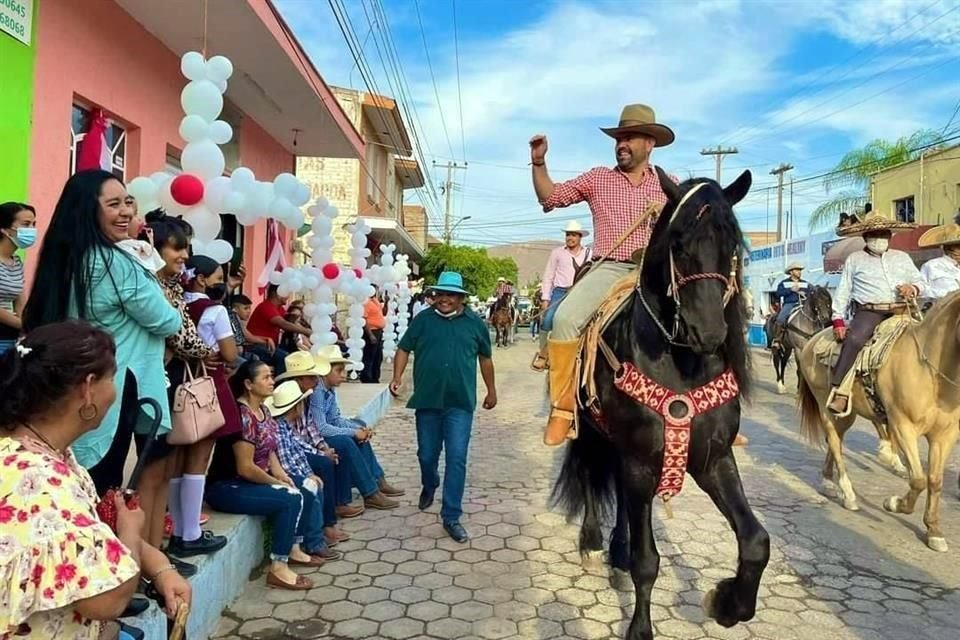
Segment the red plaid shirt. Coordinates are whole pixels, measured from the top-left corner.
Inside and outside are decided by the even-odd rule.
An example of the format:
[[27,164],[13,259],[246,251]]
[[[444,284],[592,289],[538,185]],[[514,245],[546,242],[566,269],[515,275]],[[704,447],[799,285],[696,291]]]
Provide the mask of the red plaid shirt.
[[[558,183],[550,197],[542,203],[545,213],[585,201],[589,205],[593,218],[595,238],[591,255],[596,259],[605,256],[619,238],[652,203],[665,204],[666,199],[653,166],[649,166],[640,184],[634,186],[627,176],[617,168],[597,167],[566,182]],[[648,224],[641,225],[609,258],[629,262],[634,251],[647,246],[655,219],[651,219]],[[677,177],[670,175],[671,179],[678,183]]]

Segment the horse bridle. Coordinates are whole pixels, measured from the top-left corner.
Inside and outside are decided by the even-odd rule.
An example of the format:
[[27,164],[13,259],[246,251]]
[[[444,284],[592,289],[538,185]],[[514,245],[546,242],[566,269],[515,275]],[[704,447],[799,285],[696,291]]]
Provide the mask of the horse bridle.
[[[718,272],[707,272],[685,275],[677,268],[672,247],[668,249],[671,282],[666,293],[674,300],[675,310],[672,331],[668,330],[649,306],[643,294],[641,282],[646,253],[641,257],[639,274],[636,289],[642,304],[668,343],[674,346],[690,348],[691,345],[676,341],[681,321],[680,313],[681,309],[680,289],[689,283],[705,280],[716,280],[726,284],[722,305],[724,309],[739,291],[737,280],[739,258],[736,251],[732,257],[729,275],[724,275]],[[699,183],[690,189],[683,197],[675,209],[668,224],[668,232],[682,207],[705,183]],[[710,205],[704,204],[697,213],[698,219],[710,212]]]

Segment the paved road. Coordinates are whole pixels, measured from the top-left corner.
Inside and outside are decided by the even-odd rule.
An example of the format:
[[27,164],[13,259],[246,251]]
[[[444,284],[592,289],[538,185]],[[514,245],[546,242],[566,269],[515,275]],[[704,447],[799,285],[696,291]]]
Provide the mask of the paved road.
[[[542,379],[526,368],[534,350],[527,341],[496,352],[501,406],[478,415],[474,430],[465,508],[472,541],[463,547],[446,538],[437,521],[437,506],[422,514],[415,507],[418,484],[412,415],[398,404],[379,427],[377,446],[392,478],[410,490],[400,510],[370,513],[345,525],[355,538],[342,546],[346,557],[310,574],[318,586],[304,595],[264,589],[261,580],[250,584],[240,599],[224,614],[218,634],[225,638],[466,638],[583,639],[622,638],[632,611],[633,594],[611,590],[604,575],[589,575],[581,569],[575,544],[577,531],[546,506],[558,454],[539,445],[544,412]],[[691,480],[674,504],[674,519],[656,522],[658,543],[663,559],[653,598],[658,639],[875,640],[943,640],[960,637],[960,574],[956,551],[960,546],[960,520],[956,495],[958,459],[955,452],[948,472],[944,516],[945,531],[954,549],[939,555],[923,546],[921,515],[891,516],[879,507],[886,496],[902,492],[905,484],[873,461],[876,437],[862,425],[849,435],[850,466],[863,510],[854,514],[816,491],[822,453],[800,441],[792,396],[776,396],[766,355],[757,357],[758,388],[743,425],[751,445],[738,454],[749,497],[772,536],[772,557],[761,587],[757,618],[728,631],[705,619],[699,606],[705,592],[735,569],[736,541],[720,514]]]

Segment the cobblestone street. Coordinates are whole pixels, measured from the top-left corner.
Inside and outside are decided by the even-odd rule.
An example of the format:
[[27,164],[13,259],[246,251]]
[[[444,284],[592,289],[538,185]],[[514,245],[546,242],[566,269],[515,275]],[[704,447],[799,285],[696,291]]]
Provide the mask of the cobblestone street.
[[[577,529],[549,510],[547,502],[560,452],[546,449],[540,443],[545,408],[543,378],[527,369],[534,349],[526,333],[522,341],[495,354],[500,404],[493,412],[479,411],[474,425],[464,522],[473,539],[463,546],[447,538],[438,521],[438,504],[422,514],[416,508],[419,485],[412,414],[398,403],[377,427],[376,447],[391,480],[408,490],[399,510],[369,513],[343,524],[354,538],[341,546],[345,558],[309,574],[318,587],[304,594],[265,589],[259,576],[224,614],[217,634],[223,638],[373,638],[595,639],[622,638],[632,611],[633,593],[611,590],[606,575],[583,572],[576,547]],[[823,453],[801,442],[792,395],[775,395],[768,356],[755,352],[758,385],[742,427],[751,444],[737,452],[748,496],[772,537],[772,557],[763,581],[755,620],[728,630],[705,620],[700,604],[706,591],[734,572],[736,541],[721,515],[690,478],[674,504],[674,519],[666,520],[659,504],[656,509],[658,545],[663,558],[653,597],[657,639],[875,640],[943,640],[960,637],[960,574],[955,554],[960,542],[957,496],[957,453],[952,456],[945,479],[942,525],[953,549],[945,555],[927,550],[923,542],[922,502],[913,516],[893,516],[881,510],[882,499],[905,491],[905,482],[875,462],[876,435],[862,423],[848,435],[848,463],[862,509],[852,513],[818,491]]]

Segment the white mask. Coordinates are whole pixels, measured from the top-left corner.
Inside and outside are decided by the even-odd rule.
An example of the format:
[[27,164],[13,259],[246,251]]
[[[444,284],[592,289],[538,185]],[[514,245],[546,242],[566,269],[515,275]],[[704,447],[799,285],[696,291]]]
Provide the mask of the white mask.
[[889,244],[889,238],[883,237],[876,237],[866,240],[866,246],[874,254],[880,255],[887,251]]

